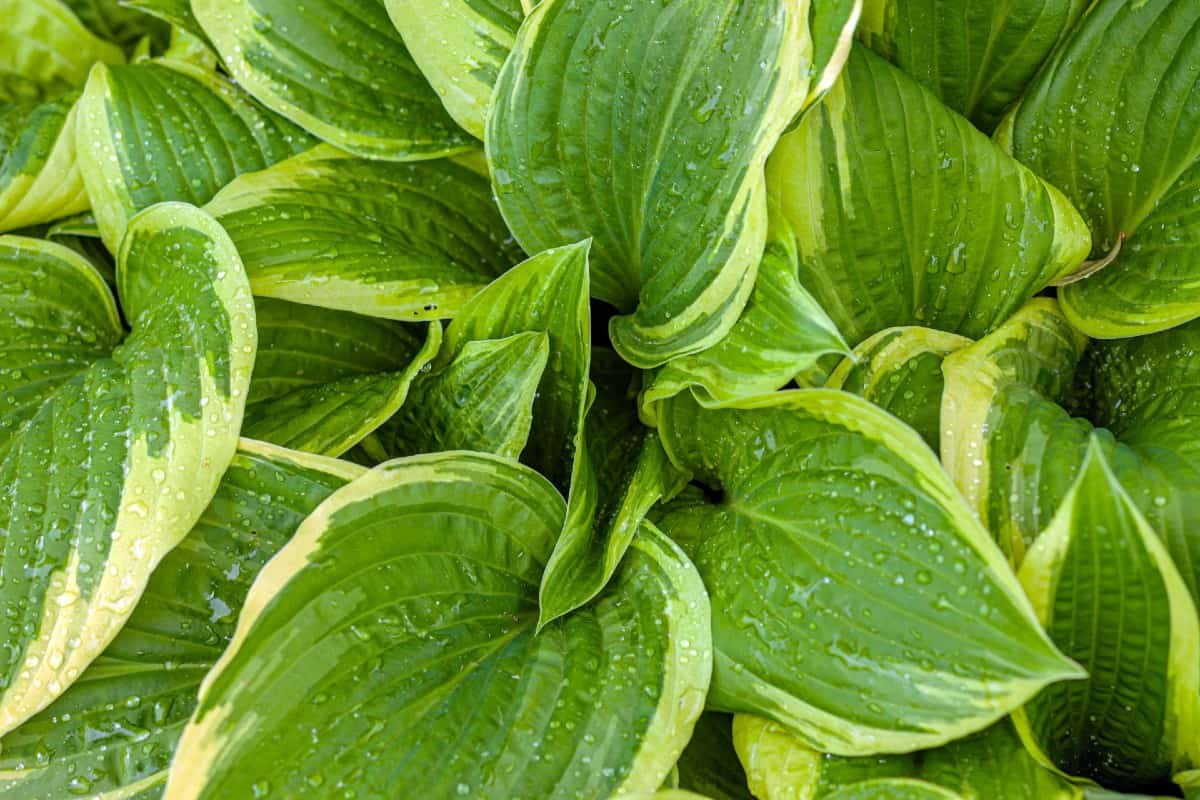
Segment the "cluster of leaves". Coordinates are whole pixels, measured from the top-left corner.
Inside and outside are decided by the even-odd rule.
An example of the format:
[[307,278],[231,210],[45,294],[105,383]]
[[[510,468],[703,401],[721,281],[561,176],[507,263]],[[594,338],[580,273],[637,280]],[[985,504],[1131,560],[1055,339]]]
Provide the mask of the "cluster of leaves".
[[0,798],[660,798],[664,800],[1016,800],[1200,796],[1200,1],[1190,0],[139,0],[0,0]]

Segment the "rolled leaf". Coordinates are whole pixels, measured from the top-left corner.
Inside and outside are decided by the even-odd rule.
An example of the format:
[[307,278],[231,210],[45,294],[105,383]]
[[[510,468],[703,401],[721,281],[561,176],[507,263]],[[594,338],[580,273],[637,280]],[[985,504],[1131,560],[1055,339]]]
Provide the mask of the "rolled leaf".
[[487,180],[450,161],[397,164],[354,158],[325,145],[257,173],[243,176],[221,191],[206,208],[223,223],[240,249],[256,294],[387,318],[409,320],[447,318],[458,313],[469,298],[524,257],[509,236],[492,197]]
[[864,397],[914,428],[932,449],[938,448],[943,386],[942,362],[947,355],[972,343],[969,339],[957,335],[920,327],[900,327],[883,330],[860,343],[851,357],[844,359],[830,375],[825,388],[840,389]]
[[966,117],[983,131],[990,132],[1010,105],[1021,95],[1043,62],[1070,30],[1088,3],[1084,0],[1007,0],[999,3],[988,0],[864,0],[865,9],[857,33],[861,40],[933,92],[945,105]]
[[[104,242],[114,252],[131,215],[160,201],[182,201],[202,205],[239,174],[260,169],[311,146],[313,141],[294,125],[264,109],[219,75],[180,61],[156,61],[117,67],[95,66],[79,103],[77,137],[79,165]],[[161,135],[144,136],[143,128],[147,119],[155,119],[162,131]]]
[[44,102],[0,103],[0,232],[18,229],[86,211],[89,203],[76,160],[75,129],[77,92],[70,92],[58,98]]
[[1200,256],[1200,217],[1194,197],[1200,186],[1200,83],[1196,79],[1193,58],[1200,32],[1200,7],[1193,3],[1158,0],[1130,3],[1119,0],[1097,0],[997,132],[997,140],[1041,176],[1060,188],[1078,207],[1092,231],[1095,259],[1115,249],[1126,239],[1114,261],[1092,277],[1066,287],[1062,293],[1063,312],[1088,335],[1101,338],[1131,336],[1166,329],[1200,315]]
[[124,63],[125,57],[118,45],[104,41],[87,29],[67,4],[58,0],[0,0],[0,18],[5,22],[0,28],[0,103],[15,101],[35,101],[59,96],[69,89],[82,86],[95,62],[114,64]]
[[466,149],[473,140],[455,125],[413,60],[388,16],[384,0],[308,0],[301,4],[288,0],[191,0],[192,12],[234,79],[260,102],[327,142],[360,156],[393,160],[433,158]]
[[1090,239],[1082,219],[1060,192],[1000,150],[966,120],[944,107],[930,91],[859,44],[852,52],[845,73],[828,96],[780,141],[766,169],[770,193],[795,231],[800,264],[800,279],[852,346],[887,327],[917,325],[978,338],[1001,323],[1050,282],[1074,271],[1088,254]]
[[0,740],[0,794],[31,800],[58,800],[72,794],[108,798],[159,798],[178,737],[195,707],[201,680],[232,638],[238,612],[258,571],[286,543],[305,516],[329,494],[364,471],[356,466],[243,439],[209,506],[183,542],[163,558],[127,623],[105,651],[58,700]]
[[[234,453],[255,353],[254,310],[246,277],[231,241],[212,218],[185,204],[159,204],[132,219],[118,255],[118,292],[133,331],[109,358],[100,359],[58,386],[10,441],[0,460],[0,520],[4,553],[0,601],[20,627],[0,656],[0,733],[7,732],[49,704],[69,686],[114,637],[133,610],[157,562],[186,535],[208,503]],[[29,294],[60,291],[55,283],[44,283]]]
[[[767,221],[762,166],[777,138],[809,99],[813,54],[824,47],[817,34],[833,35],[826,27],[811,29],[805,10],[777,0],[641,2],[627,7],[608,3],[544,0],[526,19],[497,82],[487,126],[486,147],[500,207],[518,242],[530,253],[593,236],[592,293],[624,313],[610,323],[610,335],[619,354],[638,367],[651,367],[712,346],[734,326],[753,289],[755,271],[763,251]],[[628,54],[637,53],[638,70],[627,67]]]
[[932,454],[914,431],[861,398],[838,391],[810,389],[764,395],[721,410],[703,410],[684,394],[664,405],[659,431],[670,458],[709,488],[712,500],[678,507],[657,522],[695,561],[713,601],[714,677],[707,705],[718,710],[756,713],[783,724],[816,749],[846,755],[900,752],[938,745],[987,726],[1054,681],[1078,677],[1081,672],[1046,639],[1004,558],[964,504]]
[[[598,601],[535,635],[537,580],[561,525],[565,505],[553,486],[525,466],[492,455],[451,453],[391,461],[335,493],[306,520],[291,543],[261,573],[247,600],[234,641],[202,687],[199,707],[184,733],[167,787],[166,798],[250,796],[257,793],[299,794],[350,779],[361,791],[386,797],[398,784],[417,797],[608,796],[657,790],[682,750],[702,705],[711,663],[707,597],[693,567],[673,543],[646,526],[618,576]],[[588,764],[579,763],[579,742],[587,743]]]
[[449,115],[465,130],[477,139],[484,140],[486,119],[494,86],[501,68],[513,46],[517,31],[524,17],[520,0],[385,0],[389,15],[402,37],[413,60],[436,91]]
[[1018,574],[1041,622],[1057,645],[1089,671],[1085,681],[1048,687],[1013,717],[1036,755],[1063,771],[1126,790],[1152,786],[1200,763],[1200,619],[1185,584],[1163,544],[1116,479],[1100,447],[1093,440],[1075,482],[1047,529],[1035,540]]
[[329,456],[341,455],[389,419],[404,403],[413,380],[435,356],[442,338],[437,322],[423,330],[393,322],[337,311],[261,298],[257,302],[259,349],[246,409],[243,434],[291,448]]

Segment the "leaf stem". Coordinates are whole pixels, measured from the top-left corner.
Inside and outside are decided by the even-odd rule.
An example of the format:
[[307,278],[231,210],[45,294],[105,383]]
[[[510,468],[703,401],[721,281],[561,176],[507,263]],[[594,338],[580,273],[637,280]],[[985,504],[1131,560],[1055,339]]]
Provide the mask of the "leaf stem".
[[1125,231],[1118,234],[1117,242],[1103,258],[1083,262],[1079,269],[1063,278],[1052,282],[1051,286],[1061,287],[1079,282],[1098,273],[1115,261],[1121,251],[1126,235]]

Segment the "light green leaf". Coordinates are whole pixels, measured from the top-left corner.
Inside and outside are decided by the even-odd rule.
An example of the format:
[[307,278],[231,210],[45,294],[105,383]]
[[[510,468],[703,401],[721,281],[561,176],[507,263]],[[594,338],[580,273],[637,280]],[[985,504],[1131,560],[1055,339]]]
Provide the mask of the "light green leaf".
[[[115,250],[130,216],[157,202],[173,200],[202,205],[240,173],[258,170],[311,146],[312,140],[298,128],[262,108],[232,84],[215,74],[185,62],[157,61],[118,67],[95,66],[79,104],[77,135],[79,165],[103,239],[110,250]],[[145,135],[146,120],[155,120],[157,134]]]
[[749,302],[731,331],[718,343],[701,352],[672,359],[655,372],[641,399],[643,416],[653,422],[656,404],[689,388],[696,400],[709,407],[776,390],[813,369],[822,356],[832,353],[848,353],[848,347],[825,312],[799,283],[795,237],[789,224],[771,208],[766,246]]
[[924,781],[896,778],[865,781],[841,788],[826,796],[831,800],[965,800],[960,795]]
[[0,740],[0,795],[31,800],[56,800],[75,795],[109,798],[159,798],[178,737],[195,706],[201,680],[233,636],[237,614],[258,571],[286,543],[305,516],[330,493],[363,472],[361,468],[244,439],[207,509],[187,537],[160,562],[128,621],[105,651],[56,702]]
[[389,15],[402,37],[414,61],[436,91],[450,116],[465,130],[478,139],[484,139],[486,117],[498,74],[513,45],[517,31],[523,19],[521,0],[385,0]]
[[839,389],[861,396],[884,409],[915,429],[932,449],[939,446],[940,418],[943,387],[942,363],[945,356],[970,344],[971,340],[957,335],[920,327],[899,327],[886,329],[866,339],[855,348],[853,355],[844,359],[830,375],[826,388]]
[[677,547],[648,525],[640,533],[618,576],[598,601],[535,635],[537,583],[566,509],[554,486],[528,468],[494,455],[451,453],[389,461],[334,494],[305,521],[291,543],[263,570],[250,593],[233,642],[202,687],[199,707],[183,735],[165,797],[251,797],[255,791],[291,796],[337,785],[352,776],[361,793],[388,797],[398,785],[415,798],[601,796],[656,791],[681,752],[703,703],[711,661],[707,599],[697,573]]
[[[592,293],[624,313],[610,323],[610,335],[620,355],[641,368],[714,346],[734,325],[753,289],[755,272],[763,250],[767,224],[762,165],[781,132],[803,106],[812,87],[809,72],[814,51],[821,50],[800,7],[777,0],[653,0],[629,5],[543,0],[525,21],[497,82],[487,127],[486,148],[501,209],[517,240],[529,252],[594,237]],[[626,66],[630,54],[636,54],[637,71]]]
[[398,323],[332,310],[262,298],[257,301],[259,348],[245,414],[243,434],[284,446],[328,456],[340,455],[388,420],[403,405],[414,377],[434,358],[441,341],[441,327],[435,322],[425,330]]
[[64,246],[47,241],[15,236],[4,236],[0,238],[0,365],[0,458],[24,422],[36,415],[42,404],[68,380],[86,370],[94,362],[109,355],[125,334],[110,290],[97,270],[81,256]]
[[1056,651],[1038,625],[1014,575],[916,432],[856,395],[811,388],[767,395],[720,410],[704,410],[684,394],[664,404],[659,428],[667,454],[713,492],[709,503],[681,506],[657,522],[691,555],[713,600],[715,657],[710,709],[757,713],[783,723],[817,749],[844,755],[901,752],[941,744],[991,724],[1053,681],[1078,677],[1080,670]]
[[1176,782],[1183,791],[1186,800],[1194,800],[1200,796],[1200,770],[1189,770],[1174,776],[1173,780]]
[[1090,672],[1086,681],[1049,687],[1013,717],[1036,755],[1067,773],[1090,778],[1106,785],[1133,789],[1152,785],[1200,764],[1200,620],[1188,589],[1165,548],[1114,475],[1101,449],[1093,438],[1075,482],[1048,527],[1034,541],[1018,574],[1039,618],[1056,644]]
[[638,423],[636,400],[638,383],[636,374],[614,351],[595,349],[591,364],[596,396],[587,413],[571,483],[567,515],[561,535],[545,568],[539,593],[539,628],[590,601],[609,582],[651,506],[678,493],[688,477],[670,464],[656,434]]
[[412,160],[437,157],[466,149],[473,140],[455,125],[413,60],[388,16],[384,0],[307,0],[303,4],[288,0],[191,0],[192,11],[235,80],[263,104],[290,119],[323,140],[360,156],[393,160]]
[[95,62],[122,64],[125,56],[117,45],[102,40],[90,32],[63,0],[0,0],[0,59],[0,103],[12,101],[34,101],[58,96],[67,90],[82,86]]
[[950,108],[971,120],[979,129],[990,132],[1013,101],[1019,97],[1053,49],[1067,35],[1087,4],[1086,0],[866,0],[858,38],[928,88]]
[[[160,204],[134,217],[118,254],[118,293],[133,331],[109,358],[98,359],[59,386],[11,439],[0,459],[0,527],[4,552],[0,602],[21,630],[0,653],[0,732],[8,732],[53,701],[110,642],[134,608],[154,567],[188,532],[210,500],[234,452],[255,353],[254,310],[246,278],[232,243],[212,218],[185,204]],[[60,282],[38,283],[18,305],[37,306],[36,296],[60,297]]]
[[889,326],[919,325],[977,338],[1001,323],[1048,283],[1073,271],[1087,255],[1090,241],[1082,219],[1058,191],[1001,151],[967,121],[945,107],[924,87],[859,44],[852,52],[845,73],[827,97],[781,140],[766,168],[769,190],[795,231],[800,263],[800,279],[852,345]]
[[439,372],[419,375],[414,381],[406,403],[377,433],[380,444],[387,457],[402,456],[453,450],[468,450],[492,453],[515,459],[519,457],[528,440],[533,420],[533,403],[549,357],[549,337],[544,331],[527,331],[503,338],[466,341],[457,356]]
[[245,261],[256,294],[390,318],[407,320],[447,318],[457,314],[469,298],[524,257],[511,240],[485,179],[448,160],[400,164],[353,158],[326,145],[265,170],[239,178],[219,193],[206,208],[228,229]]
[[0,103],[0,232],[14,230],[86,211],[89,203],[76,161],[75,128],[77,92],[70,92],[56,99],[42,102]]
[[705,712],[697,722],[691,738],[676,765],[681,788],[700,793],[714,800],[754,800],[747,784],[747,778],[734,747],[731,716],[718,712]]
[[1166,329],[1200,315],[1200,219],[1194,197],[1200,187],[1200,86],[1193,57],[1200,34],[1200,4],[1168,0],[1097,0],[996,134],[998,141],[1045,179],[1059,187],[1079,208],[1091,229],[1096,258],[1115,248],[1123,235],[1129,239],[1114,260],[1095,275],[1063,289],[1063,311],[1088,335],[1103,338],[1130,336]]

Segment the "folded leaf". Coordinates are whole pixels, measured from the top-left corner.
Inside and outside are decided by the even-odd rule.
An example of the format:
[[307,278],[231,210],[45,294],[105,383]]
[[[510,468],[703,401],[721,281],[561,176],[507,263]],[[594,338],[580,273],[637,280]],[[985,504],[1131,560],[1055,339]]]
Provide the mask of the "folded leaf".
[[672,359],[655,372],[641,399],[643,416],[653,422],[656,403],[690,388],[692,395],[704,405],[714,406],[782,388],[792,380],[813,369],[821,357],[831,353],[848,353],[848,348],[826,313],[799,283],[795,237],[789,225],[772,208],[766,245],[749,302],[731,331],[716,344],[700,352]]
[[756,266],[762,255],[767,222],[762,165],[778,137],[808,99],[814,51],[829,51],[816,35],[834,35],[825,26],[810,30],[808,15],[793,5],[774,0],[741,3],[728,0],[655,0],[627,5],[567,0],[543,0],[525,21],[497,82],[487,127],[486,146],[498,200],[516,239],[529,253],[593,236],[592,294],[624,312],[609,325],[614,346],[630,363],[647,368],[712,346],[733,327],[752,291]]
[[861,45],[854,48],[842,78],[822,103],[809,112],[795,130],[782,138],[766,168],[769,190],[795,231],[800,263],[800,279],[852,345],[889,326],[918,325],[978,338],[1002,322],[1048,283],[1073,271],[1087,255],[1090,241],[1082,219],[1057,190],[1000,150],[968,122],[942,105],[927,89]]
[[1014,715],[1019,727],[1037,756],[1069,774],[1090,778],[1107,785],[1131,790],[1153,785],[1200,763],[1200,619],[1184,582],[1164,546],[1115,477],[1101,448],[1092,440],[1076,480],[1049,526],[1033,543],[1018,574],[1041,622],[1057,645],[1089,671],[1086,681],[1049,687]]
[[997,132],[997,140],[1040,175],[1058,187],[1076,204],[1091,228],[1096,258],[1118,246],[1122,237],[1128,238],[1113,262],[1091,277],[1063,289],[1063,311],[1088,335],[1103,338],[1131,336],[1169,328],[1200,315],[1200,256],[1200,218],[1194,198],[1200,187],[1200,89],[1192,57],[1200,31],[1200,6],[1189,2],[1097,0]]
[[442,338],[437,322],[423,330],[393,322],[337,311],[261,298],[257,302],[259,350],[246,407],[243,434],[287,447],[330,456],[340,455],[388,420],[403,405],[414,377],[434,358]]
[[384,0],[240,0],[191,0],[192,11],[234,79],[260,102],[322,139],[342,149],[365,157],[399,160],[429,159],[465,149],[472,141],[451,119],[413,60],[388,16]]
[[450,161],[395,164],[351,157],[325,145],[257,173],[243,176],[221,191],[206,208],[223,223],[240,249],[256,294],[406,321],[453,317],[469,298],[524,257],[512,242],[496,207],[487,180]]
[[[166,60],[115,67],[95,66],[79,104],[77,135],[79,165],[104,242],[114,252],[131,215],[161,201],[184,201],[199,205],[208,202],[218,190],[243,172],[256,171],[311,146],[312,140],[294,125],[262,108],[240,90],[216,74],[186,63]],[[158,134],[145,135],[146,120],[153,120]]]
[[485,123],[493,89],[500,70],[512,47],[523,16],[521,0],[385,0],[389,15],[402,37],[413,60],[436,91],[449,115],[465,130],[478,139],[484,139]]
[[856,347],[852,356],[844,359],[830,375],[826,388],[839,389],[864,397],[914,428],[932,449],[938,447],[943,386],[942,362],[947,355],[972,343],[969,339],[957,335],[920,327],[900,327],[886,329],[866,339]]
[[1057,45],[1067,35],[1087,4],[1085,0],[1003,0],[865,0],[863,18],[858,30],[859,39],[928,88],[950,108],[971,120],[982,131],[991,131],[1011,103],[1018,98]]
[[994,722],[1053,681],[1080,676],[1079,669],[1057,652],[1038,626],[1013,574],[915,431],[864,400],[840,391],[810,389],[764,395],[721,410],[703,410],[684,394],[664,404],[659,429],[668,455],[714,493],[710,503],[686,505],[663,516],[657,523],[690,553],[712,598],[715,657],[709,708],[760,714],[784,724],[816,749],[847,755],[905,751],[944,743]]
[[75,129],[77,92],[69,92],[63,96],[44,102],[32,101],[0,104],[0,232],[18,229],[86,211],[89,204],[76,160]]
[[122,5],[156,17],[207,42],[207,37],[196,20],[191,8],[190,0],[119,0]]
[[[616,580],[598,601],[535,635],[537,579],[560,528],[565,505],[552,485],[526,467],[492,455],[451,453],[389,461],[334,494],[306,520],[291,543],[264,569],[251,590],[233,642],[202,688],[199,707],[183,735],[167,787],[166,798],[305,794],[350,779],[365,793],[387,797],[399,785],[415,797],[609,796],[657,790],[684,746],[703,702],[711,663],[707,597],[693,567],[674,545],[651,527],[644,528]],[[581,741],[590,762],[579,762]]]
[[734,747],[731,715],[716,712],[705,712],[697,722],[691,738],[676,764],[681,788],[697,792],[713,800],[754,800],[747,784],[747,778]]
[[83,24],[101,38],[128,48],[144,37],[150,37],[157,44],[166,44],[169,28],[161,21],[134,8],[124,0],[65,0]]
[[0,365],[0,406],[5,410],[0,419],[0,458],[24,422],[36,415],[44,402],[68,381],[88,369],[91,364],[108,356],[125,335],[111,291],[95,268],[75,252],[57,243],[15,236],[0,237]]
[[419,375],[414,381],[406,403],[377,433],[381,448],[390,457],[455,450],[468,450],[491,453],[516,459],[526,446],[533,421],[533,405],[549,356],[549,335],[542,331],[527,331],[503,338],[467,341],[451,362],[440,372]]
[[305,516],[329,494],[364,471],[356,466],[243,439],[209,506],[183,542],[162,559],[126,625],[105,651],[58,700],[0,740],[0,794],[31,800],[57,800],[70,795],[158,798],[178,738],[195,705],[201,680],[233,636],[237,614],[258,571],[286,543]]
[[[245,275],[232,243],[212,218],[185,204],[161,204],[134,217],[118,254],[118,293],[133,330],[120,347],[60,384],[12,438],[0,458],[0,527],[4,554],[0,603],[20,628],[0,654],[0,733],[8,732],[53,701],[108,644],[131,613],[158,561],[185,536],[210,500],[234,452],[255,352],[254,310]],[[59,282],[37,283],[17,306],[37,310],[37,295],[59,299]]]
[[81,87],[94,63],[122,64],[126,58],[117,45],[102,40],[89,31],[67,5],[59,0],[0,0],[0,18],[5,22],[0,28],[0,103],[15,101],[35,101],[59,96],[69,89]]

